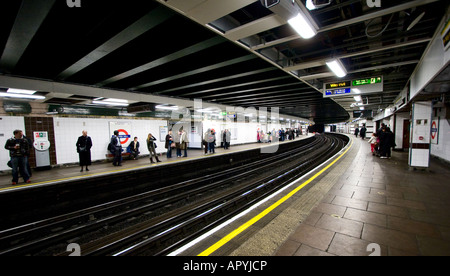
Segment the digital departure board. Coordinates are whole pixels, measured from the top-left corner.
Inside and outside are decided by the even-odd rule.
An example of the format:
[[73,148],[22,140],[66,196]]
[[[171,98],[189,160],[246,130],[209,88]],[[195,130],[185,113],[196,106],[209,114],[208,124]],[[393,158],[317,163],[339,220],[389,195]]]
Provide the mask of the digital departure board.
[[342,81],[344,82],[328,83],[326,85],[326,89],[335,89],[349,87],[351,86],[351,82],[349,81]]

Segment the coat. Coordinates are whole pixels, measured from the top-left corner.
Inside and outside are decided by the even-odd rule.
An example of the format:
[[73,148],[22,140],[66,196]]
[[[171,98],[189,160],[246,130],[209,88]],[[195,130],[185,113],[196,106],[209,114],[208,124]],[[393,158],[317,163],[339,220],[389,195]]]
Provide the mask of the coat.
[[186,132],[182,132],[181,136],[180,137],[180,149],[183,150],[187,149],[187,143],[189,143],[188,137]]
[[91,159],[91,155],[92,141],[90,137],[88,136],[80,136],[77,141],[76,145],[78,154],[79,154],[79,158],[80,166],[88,166],[92,164]]

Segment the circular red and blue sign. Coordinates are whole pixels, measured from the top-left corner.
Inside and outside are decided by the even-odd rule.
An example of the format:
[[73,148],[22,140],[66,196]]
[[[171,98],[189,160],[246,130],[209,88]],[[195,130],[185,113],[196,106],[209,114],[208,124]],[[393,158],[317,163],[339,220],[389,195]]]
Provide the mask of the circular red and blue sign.
[[120,142],[122,145],[127,143],[131,137],[127,131],[123,129],[119,129],[118,131],[119,133],[118,137],[119,137],[121,141]]

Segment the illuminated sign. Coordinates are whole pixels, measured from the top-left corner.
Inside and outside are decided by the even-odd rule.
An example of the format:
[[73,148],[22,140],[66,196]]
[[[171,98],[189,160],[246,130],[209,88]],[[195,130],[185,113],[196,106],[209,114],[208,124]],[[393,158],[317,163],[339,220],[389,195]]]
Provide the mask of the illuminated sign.
[[350,88],[346,88],[344,89],[327,90],[326,89],[325,95],[328,96],[338,95],[349,94],[351,93],[351,89]]
[[352,81],[352,86],[357,86],[373,84],[381,83],[382,81],[382,77],[373,77],[375,78],[370,78],[355,80]]
[[326,89],[335,89],[340,88],[349,87],[351,86],[351,82],[349,81],[345,81],[343,82],[331,83],[327,83],[326,85]]

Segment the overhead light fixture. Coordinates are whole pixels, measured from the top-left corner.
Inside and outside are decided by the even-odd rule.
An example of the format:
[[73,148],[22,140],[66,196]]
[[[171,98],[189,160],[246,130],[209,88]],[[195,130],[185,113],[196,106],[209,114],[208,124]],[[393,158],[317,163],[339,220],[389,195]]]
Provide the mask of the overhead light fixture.
[[307,0],[306,3],[306,8],[310,9],[308,10],[313,10],[322,8],[331,4],[332,0]]
[[365,110],[365,107],[361,106],[363,107],[360,107],[361,112],[362,111]]
[[27,90],[21,89],[9,88],[7,91],[7,93],[22,94],[28,95],[32,95],[38,91]]
[[331,69],[336,76],[340,78],[345,77],[347,74],[347,72],[345,68],[339,59],[334,59],[334,60],[326,62],[327,66]]
[[130,105],[124,100],[116,101],[112,100],[114,99],[111,99],[107,100],[93,100],[92,103],[95,104],[101,105],[114,106],[126,107]]
[[288,21],[288,22],[291,26],[299,35],[305,39],[309,39],[313,37],[317,34],[317,31],[306,18],[300,11],[298,15]]
[[103,100],[105,102],[115,103],[119,103],[128,104],[128,100],[118,99],[111,98],[108,98]]
[[362,101],[362,97],[358,95],[356,96],[354,96],[355,101],[357,102],[361,102]]
[[164,110],[177,110],[179,109],[178,106],[172,106],[162,105],[158,105],[154,107],[157,109]]
[[7,98],[14,98],[25,99],[42,100],[46,98],[44,96],[40,96],[25,94],[18,94],[10,93],[0,92],[0,97]]

